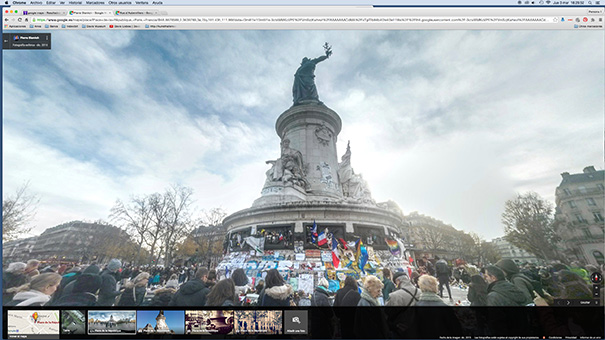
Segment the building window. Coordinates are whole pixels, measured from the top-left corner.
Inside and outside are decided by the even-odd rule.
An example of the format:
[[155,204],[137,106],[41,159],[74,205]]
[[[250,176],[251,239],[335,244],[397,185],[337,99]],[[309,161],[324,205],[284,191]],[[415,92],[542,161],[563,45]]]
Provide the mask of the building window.
[[574,215],[576,216],[577,221],[583,223],[581,222],[585,222],[584,217],[583,219],[582,215],[578,214]]
[[603,191],[604,189],[605,191],[605,187],[602,183],[598,183],[597,186],[599,189]]
[[587,228],[583,228],[582,231],[583,232],[585,237],[590,238],[592,238],[592,235],[589,229]]
[[604,220],[603,216],[599,213],[601,212],[593,212],[593,215],[596,222],[603,222]]
[[563,189],[564,193],[568,196],[571,196],[571,191],[569,189],[565,188]]
[[572,209],[575,208],[577,208],[577,205],[575,201],[571,200],[570,202],[569,200],[569,204]]
[[584,194],[587,193],[586,187],[582,186],[580,186],[579,188],[578,186],[578,191],[579,189],[580,193]]
[[595,206],[596,204],[595,200],[592,198],[588,198],[586,199],[589,206]]

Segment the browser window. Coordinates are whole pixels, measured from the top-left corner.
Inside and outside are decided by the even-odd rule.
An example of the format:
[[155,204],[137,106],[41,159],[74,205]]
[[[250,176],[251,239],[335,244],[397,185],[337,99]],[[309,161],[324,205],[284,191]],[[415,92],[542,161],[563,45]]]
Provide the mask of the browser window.
[[2,162],[3,214],[2,219],[3,339],[241,338],[378,339],[603,338],[604,201],[603,130],[605,111],[605,52],[604,5],[599,1],[462,1],[457,3],[400,1],[265,2],[123,1],[7,1],[2,8]]

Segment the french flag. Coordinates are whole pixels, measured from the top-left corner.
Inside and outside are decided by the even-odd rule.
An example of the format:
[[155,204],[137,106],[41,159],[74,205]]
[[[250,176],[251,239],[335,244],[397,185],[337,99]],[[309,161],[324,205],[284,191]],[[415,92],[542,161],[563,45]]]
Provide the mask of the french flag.
[[315,243],[317,239],[318,236],[317,231],[317,226],[315,221],[314,219],[313,225],[311,231],[311,239],[312,243]]
[[318,245],[321,246],[325,244],[327,244],[327,238],[325,233],[323,232],[321,232],[318,236]]
[[332,239],[332,247],[331,252],[332,250],[332,256],[333,264],[335,268],[339,268],[340,260],[338,256],[338,242],[334,236]]

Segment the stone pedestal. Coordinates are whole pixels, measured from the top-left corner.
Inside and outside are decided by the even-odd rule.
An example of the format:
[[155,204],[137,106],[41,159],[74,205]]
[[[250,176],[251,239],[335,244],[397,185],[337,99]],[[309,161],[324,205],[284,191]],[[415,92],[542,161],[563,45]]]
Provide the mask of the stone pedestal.
[[337,137],[341,130],[342,124],[341,120],[337,113],[324,105],[315,103],[293,106],[281,114],[276,123],[276,132],[282,141],[286,139],[290,141],[290,148],[300,151],[304,164],[303,170],[305,178],[308,183],[307,188],[281,181],[272,181],[268,179],[261,193],[262,197],[256,200],[253,205],[254,206],[295,201],[331,201],[343,199],[343,194],[338,178],[338,160],[336,146]]

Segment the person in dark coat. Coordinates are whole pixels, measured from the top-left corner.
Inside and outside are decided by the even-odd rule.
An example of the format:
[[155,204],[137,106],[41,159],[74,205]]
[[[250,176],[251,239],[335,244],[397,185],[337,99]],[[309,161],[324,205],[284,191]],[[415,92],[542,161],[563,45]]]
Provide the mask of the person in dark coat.
[[342,339],[351,339],[355,338],[354,325],[355,327],[355,309],[351,308],[337,308],[340,307],[356,307],[361,297],[358,291],[357,281],[351,276],[347,276],[345,280],[344,285],[337,293],[334,302],[335,312],[340,321],[340,328]]
[[206,306],[214,307],[227,306],[234,306],[236,301],[238,301],[235,291],[235,284],[231,278],[221,280],[215,284],[210,291],[207,296]]
[[141,306],[144,300],[146,293],[146,289],[150,274],[146,272],[142,272],[133,280],[128,282],[124,285],[124,289],[120,298],[117,305],[120,306]]
[[263,289],[259,295],[258,302],[259,300],[259,306],[267,306],[286,307],[291,306],[293,294],[293,290],[291,286],[285,282],[284,278],[281,275],[276,269],[272,269],[267,272],[265,280],[265,284]]
[[[250,289],[249,280],[245,273],[243,269],[239,268],[232,273],[231,278],[235,285],[235,290],[238,297],[237,303],[239,301],[239,296],[245,295]],[[257,287],[257,293],[261,293],[259,292],[262,291],[262,287],[260,290]],[[258,283],[262,285],[262,280]]]
[[[506,280],[504,272],[498,266],[487,266],[485,277],[488,284],[487,307],[515,306],[525,306],[532,303],[521,290],[511,283]],[[511,313],[504,308],[489,308],[487,311],[487,322],[492,334],[504,336],[511,336],[527,333],[528,325],[527,319],[525,313]]]
[[152,306],[169,306],[171,301],[177,290],[176,288],[168,287],[161,287],[163,288],[159,288],[154,291],[154,295],[149,305]]
[[335,315],[330,305],[328,291],[329,283],[326,278],[321,278],[319,281],[317,286],[311,299],[311,306],[316,307],[323,307],[314,309],[310,316],[311,320],[311,332],[314,338],[328,339],[333,337],[333,326],[332,321]]
[[498,267],[504,272],[506,277],[509,282],[515,285],[518,289],[522,291],[526,298],[533,301],[534,297],[534,288],[531,282],[531,279],[524,275],[519,272],[519,268],[513,260],[509,259],[502,259],[496,263],[496,267]]
[[4,272],[2,277],[3,299],[4,304],[8,303],[13,298],[14,294],[7,291],[9,289],[21,286],[27,283],[28,279],[25,273],[26,264],[22,262],[14,262],[9,264],[8,268]]
[[213,287],[217,282],[217,274],[215,269],[210,269],[208,273],[207,279],[205,283],[207,287],[208,287],[211,291]]
[[469,287],[467,297],[468,301],[471,302],[471,306],[475,307],[478,306],[487,306],[487,284],[483,278],[479,275],[472,275]]
[[75,279],[67,284],[61,291],[61,296],[58,297],[60,297],[64,295],[68,295],[72,293],[76,283],[82,275],[88,274],[89,275],[94,275],[99,276],[100,272],[100,270],[98,266],[94,265],[90,265],[82,271],[81,275],[80,275]]
[[392,280],[392,275],[391,271],[387,268],[384,268],[383,271],[383,281],[382,281],[384,286],[382,290],[382,294],[384,302],[385,303],[389,298],[389,294],[396,289],[396,288]]
[[434,276],[435,276],[436,272],[435,273],[435,268],[433,263],[432,260],[428,259],[425,257],[422,258],[426,260],[425,261],[426,269],[429,275]]
[[180,306],[178,307],[193,306],[200,307],[206,304],[207,295],[210,291],[205,284],[209,270],[205,268],[199,268],[192,279],[183,284],[173,297],[170,303],[170,306]]
[[55,301],[56,301],[63,295],[63,291],[68,284],[76,280],[82,273],[82,269],[79,267],[73,267],[69,272],[63,275],[61,282],[57,290],[53,295],[49,303],[49,305],[53,305]]
[[361,297],[358,291],[357,281],[351,276],[347,276],[345,280],[344,285],[337,293],[335,298],[334,305],[336,307],[349,307],[356,306],[361,298]]
[[526,293],[522,291],[510,282],[506,281],[504,272],[498,266],[488,266],[486,269],[486,279],[488,283],[487,292],[488,290],[487,301],[487,306],[493,307],[496,306],[525,306],[532,303],[532,300],[528,297]]
[[112,306],[115,302],[116,297],[122,293],[120,291],[116,290],[117,286],[117,281],[121,278],[118,272],[121,267],[121,262],[117,259],[112,259],[107,266],[107,268],[101,272],[101,277],[103,281],[99,294],[97,304],[100,306]]
[[451,275],[451,270],[447,263],[444,259],[439,259],[435,265],[435,269],[436,275],[439,281],[439,296],[443,298],[443,286],[445,286],[447,290],[448,294],[450,300],[453,300],[450,286],[449,282]]
[[65,293],[58,299],[51,304],[53,306],[95,306],[97,303],[97,294],[102,284],[102,279],[99,275],[93,274],[81,274],[77,280],[73,281],[73,288],[69,293]]
[[317,287],[315,289],[313,296],[311,300],[311,306],[318,307],[330,307],[328,290],[329,284],[325,278],[321,278],[318,283]]

